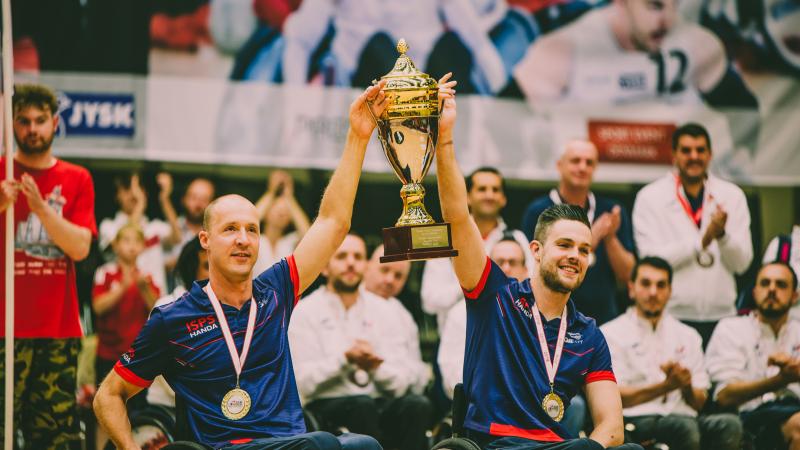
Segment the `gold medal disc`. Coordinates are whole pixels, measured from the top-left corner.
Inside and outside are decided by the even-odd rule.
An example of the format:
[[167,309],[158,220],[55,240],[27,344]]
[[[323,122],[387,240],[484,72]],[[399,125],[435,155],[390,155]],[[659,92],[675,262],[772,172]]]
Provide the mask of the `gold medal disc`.
[[246,416],[250,409],[251,405],[251,400],[249,394],[241,388],[235,388],[226,393],[222,401],[221,408],[223,413],[229,420],[238,420]]
[[548,416],[552,418],[554,421],[559,422],[562,420],[565,410],[563,402],[559,396],[552,392],[545,396],[542,402],[542,407]]

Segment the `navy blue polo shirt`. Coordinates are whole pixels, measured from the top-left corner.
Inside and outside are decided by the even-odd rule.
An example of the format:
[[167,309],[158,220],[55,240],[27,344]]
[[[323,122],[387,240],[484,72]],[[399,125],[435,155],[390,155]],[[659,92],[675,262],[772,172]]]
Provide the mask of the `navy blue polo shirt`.
[[[585,278],[581,286],[572,293],[572,299],[580,312],[595,319],[600,325],[617,317],[620,313],[616,300],[617,285],[616,278],[608,258],[604,243],[601,241],[594,250],[595,260],[594,264],[588,268]],[[598,219],[603,213],[610,212],[616,205],[621,207],[621,222],[617,233],[617,237],[624,248],[631,252],[635,252],[635,247],[631,220],[625,208],[615,200],[595,195],[595,209],[594,220]],[[524,214],[521,228],[529,240],[533,239],[534,228],[541,213],[547,208],[555,204],[548,195],[535,199],[527,208]]]
[[[573,438],[565,427],[549,417],[541,406],[541,401],[551,391],[531,310],[534,300],[529,279],[521,282],[506,276],[499,267],[487,258],[486,266],[478,286],[473,291],[465,292],[467,311],[467,331],[463,380],[468,403],[465,425],[467,429],[495,436],[514,436],[544,442],[557,442]],[[584,385],[601,380],[615,381],[606,340],[593,320],[576,311],[573,303],[569,300],[567,316],[568,322],[561,362],[555,378],[554,390],[566,407]],[[545,334],[552,357],[554,353],[561,317],[548,321],[542,317]]]
[[129,351],[123,354],[114,368],[117,373],[129,382],[143,388],[148,387],[156,376],[162,375],[175,392],[187,405],[188,427],[199,442],[219,447],[256,438],[293,436],[306,431],[294,375],[287,334],[289,319],[298,297],[298,276],[293,255],[277,263],[253,280],[253,293],[255,305],[251,299],[238,310],[230,305],[221,304],[238,350],[241,355],[250,308],[257,307],[256,323],[249,353],[241,374],[240,385],[251,396],[251,411],[241,420],[228,420],[221,411],[221,403],[225,394],[235,387],[235,371],[213,308],[203,288],[208,281],[195,282],[190,290],[174,302],[155,308]]

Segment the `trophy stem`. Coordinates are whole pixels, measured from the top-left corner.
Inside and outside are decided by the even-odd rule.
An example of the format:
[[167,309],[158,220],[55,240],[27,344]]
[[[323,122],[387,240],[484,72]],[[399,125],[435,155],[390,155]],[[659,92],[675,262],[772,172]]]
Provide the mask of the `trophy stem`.
[[394,226],[422,225],[435,223],[433,219],[426,210],[423,202],[425,193],[425,189],[421,184],[415,183],[405,184],[401,189],[400,194],[403,201],[403,213]]

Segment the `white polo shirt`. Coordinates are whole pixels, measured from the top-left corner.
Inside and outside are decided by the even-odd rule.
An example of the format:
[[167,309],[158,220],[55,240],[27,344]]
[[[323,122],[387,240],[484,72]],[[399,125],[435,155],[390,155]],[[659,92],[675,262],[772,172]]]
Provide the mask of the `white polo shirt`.
[[[677,362],[691,371],[692,377],[692,387],[700,389],[709,389],[710,383],[704,364],[701,336],[692,328],[683,324],[665,312],[654,330],[650,322],[638,316],[634,307],[630,307],[626,313],[600,327],[606,338],[611,354],[615,376],[619,385],[634,387],[649,385],[664,381],[666,376],[659,367],[667,361]],[[697,412],[685,402],[679,389],[675,389],[664,396],[623,410],[624,416],[629,417],[648,415],[667,415],[674,414],[696,416]]]
[[[409,357],[404,347],[402,330],[397,326],[393,310],[384,300],[369,292],[360,290],[358,299],[349,309],[345,309],[338,295],[322,286],[307,297],[300,300],[293,313],[288,332],[296,381],[301,400],[305,403],[318,399],[362,395],[396,398],[411,393],[422,393],[428,381],[427,377],[421,377],[418,362]],[[354,343],[356,339],[366,340],[384,361],[374,373],[370,382],[363,386],[354,383],[352,375],[356,368],[347,361],[345,353]]]
[[[779,374],[779,368],[775,366],[767,366],[767,360],[770,355],[780,352],[788,354],[793,358],[800,358],[800,321],[791,316],[780,330],[777,336],[773,333],[772,328],[760,321],[755,312],[748,315],[724,319],[718,323],[710,341],[706,353],[706,364],[712,380],[716,385],[714,394],[715,398],[722,389],[732,382],[739,381],[755,381]],[[786,393],[800,398],[800,382],[790,383],[786,388],[757,397],[741,405],[738,411],[751,411],[763,403],[775,400]]]

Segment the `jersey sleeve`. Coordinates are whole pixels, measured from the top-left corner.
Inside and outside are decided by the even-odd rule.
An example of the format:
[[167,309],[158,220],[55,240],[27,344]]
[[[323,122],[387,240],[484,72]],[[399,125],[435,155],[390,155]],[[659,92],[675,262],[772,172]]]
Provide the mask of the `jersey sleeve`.
[[497,291],[508,283],[508,278],[505,274],[491,259],[487,257],[482,275],[476,287],[469,291],[461,287],[468,305],[473,301],[493,297]]
[[95,202],[95,192],[92,178],[88,171],[82,170],[78,173],[79,183],[80,187],[77,191],[76,197],[72,199],[73,207],[66,211],[67,216],[65,218],[72,223],[81,227],[89,229],[93,237],[97,237],[98,232],[96,222],[94,206]]
[[584,379],[584,384],[589,384],[593,382],[607,380],[616,382],[616,378],[613,371],[611,356],[605,337],[599,329],[595,329],[595,344],[594,349],[589,367]]
[[278,297],[279,302],[287,306],[289,311],[293,310],[299,299],[299,276],[293,254],[276,263],[256,277],[256,281],[258,289],[265,290],[271,289],[275,291]]
[[150,316],[129,350],[124,353],[114,367],[115,372],[128,382],[142,388],[148,388],[157,376],[162,374],[164,368],[168,366],[169,359],[166,326],[160,309],[154,309]]

